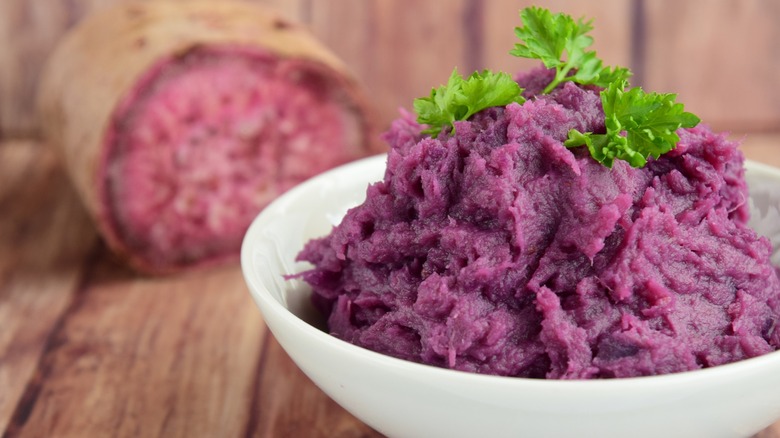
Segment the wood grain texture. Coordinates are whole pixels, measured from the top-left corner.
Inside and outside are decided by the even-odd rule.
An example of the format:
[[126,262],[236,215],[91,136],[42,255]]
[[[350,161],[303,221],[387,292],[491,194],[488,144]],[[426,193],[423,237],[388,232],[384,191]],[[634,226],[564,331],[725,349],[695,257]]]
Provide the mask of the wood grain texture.
[[96,11],[115,3],[120,0],[54,0],[43,2],[31,2],[24,0],[7,0],[0,2],[0,124],[0,138],[21,138],[37,133],[39,125],[35,108],[35,98],[40,72],[48,56],[63,34],[89,12]]
[[382,437],[379,433],[362,423],[334,402],[300,371],[274,338],[270,336],[264,344],[262,371],[255,389],[255,416],[245,436],[257,438],[274,437],[345,438],[369,438]]
[[237,266],[162,279],[139,278],[107,262],[100,262],[94,267],[58,330],[54,333],[35,375],[9,426],[9,435],[22,437],[55,436],[65,437],[90,436],[144,437],[241,436],[248,421],[261,344],[265,329],[258,311],[252,303]]
[[413,98],[430,94],[431,88],[446,82],[454,66],[463,66],[465,50],[463,28],[469,26],[469,0],[454,0],[447,2],[447,8],[442,8],[440,2],[429,0],[345,0],[330,2],[312,2],[310,25],[313,33],[321,39],[351,66],[375,100],[380,116],[381,126],[388,127],[390,122],[398,117],[400,108],[411,109]]
[[276,433],[302,431],[308,436],[373,437],[377,434],[335,404],[299,371],[268,332],[246,288],[237,264],[166,278],[142,278],[119,266],[97,239],[94,229],[51,151],[34,141],[0,142],[0,228],[0,437],[164,436],[294,436]]
[[780,130],[780,44],[780,27],[776,26],[780,18],[780,2],[760,0],[721,0],[703,1],[649,0],[643,2],[647,30],[644,42],[646,48],[645,75],[647,88],[661,92],[677,92],[688,110],[695,112],[707,123],[721,129],[738,129],[773,131]]
[[[779,37],[780,3],[763,0],[694,0],[683,2],[672,0],[588,0],[577,2],[547,0],[539,5],[595,19],[595,48],[608,64],[630,65],[636,72],[635,82],[654,90],[679,92],[680,98],[709,123],[719,128],[780,131],[780,88],[776,80],[780,71],[780,46],[774,43]],[[385,128],[397,115],[398,107],[410,108],[412,100],[445,81],[454,64],[466,72],[487,67],[512,72],[538,65],[535,61],[519,60],[507,55],[515,40],[512,29],[518,24],[517,9],[534,2],[523,0],[452,0],[444,9],[437,0],[245,0],[268,4],[292,19],[310,26],[313,32],[347,62],[373,95]],[[87,14],[122,0],[51,0],[44,3],[21,0],[5,0],[0,3],[0,101],[0,138],[35,136],[40,126],[33,105],[40,68],[60,36]]]
[[52,153],[37,143],[20,141],[0,144],[0,245],[0,430],[4,430],[37,365],[48,337],[72,299],[81,282],[81,270],[96,246],[96,235],[81,206]]

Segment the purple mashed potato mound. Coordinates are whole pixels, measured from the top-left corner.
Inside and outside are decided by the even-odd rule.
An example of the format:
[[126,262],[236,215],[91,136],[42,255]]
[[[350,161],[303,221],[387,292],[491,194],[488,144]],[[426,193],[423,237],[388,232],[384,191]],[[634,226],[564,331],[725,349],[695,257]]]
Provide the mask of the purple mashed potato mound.
[[617,159],[611,170],[592,159],[585,148],[567,149],[562,143],[571,129],[604,133],[604,118],[598,91],[567,83],[547,95],[535,95],[548,72],[542,68],[517,78],[529,101],[486,110],[456,125],[455,133],[434,139],[421,134],[421,128],[408,114],[395,122],[384,138],[391,145],[384,180],[369,186],[365,203],[350,210],[329,236],[310,241],[298,257],[315,265],[301,276],[312,286],[315,305],[327,316],[329,333],[351,343],[395,357],[446,368],[494,375],[557,379],[612,378],[664,374],[715,366],[769,353],[780,347],[780,281],[770,261],[771,244],[747,226],[748,208],[742,156],[736,144],[702,126],[678,131],[681,139],[676,149],[638,170]]

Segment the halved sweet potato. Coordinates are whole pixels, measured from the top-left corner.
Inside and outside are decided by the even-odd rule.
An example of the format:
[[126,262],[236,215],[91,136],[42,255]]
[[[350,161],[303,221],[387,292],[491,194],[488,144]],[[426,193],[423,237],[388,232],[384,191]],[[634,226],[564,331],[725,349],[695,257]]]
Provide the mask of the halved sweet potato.
[[372,111],[360,85],[342,62],[303,28],[256,4],[227,2],[154,2],[124,4],[86,18],[65,37],[48,62],[41,82],[39,104],[45,135],[60,151],[71,178],[108,245],[138,270],[151,273],[165,273],[236,257],[249,221],[274,197],[304,179],[339,164],[379,151],[375,136]]

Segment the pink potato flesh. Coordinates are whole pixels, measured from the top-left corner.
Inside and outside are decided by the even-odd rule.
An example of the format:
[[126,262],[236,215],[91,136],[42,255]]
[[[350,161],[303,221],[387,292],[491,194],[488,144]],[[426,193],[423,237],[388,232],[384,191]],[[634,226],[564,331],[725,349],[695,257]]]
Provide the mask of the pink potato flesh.
[[107,139],[104,172],[103,202],[107,217],[120,240],[134,256],[158,270],[236,256],[247,227],[260,210],[279,194],[308,177],[357,157],[362,151],[361,121],[344,90],[323,66],[309,61],[281,58],[259,51],[240,48],[197,48],[179,57],[162,61],[145,75],[117,109]]

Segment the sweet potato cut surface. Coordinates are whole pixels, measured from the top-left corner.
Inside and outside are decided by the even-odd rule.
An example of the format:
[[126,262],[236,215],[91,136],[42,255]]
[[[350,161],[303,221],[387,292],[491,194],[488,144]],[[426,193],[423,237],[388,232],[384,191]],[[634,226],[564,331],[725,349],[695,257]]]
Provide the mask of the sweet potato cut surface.
[[86,19],[66,37],[51,57],[41,85],[40,106],[48,139],[59,149],[77,189],[110,247],[142,272],[164,273],[236,257],[246,228],[256,214],[276,196],[306,178],[347,161],[376,152],[371,110],[359,84],[340,61],[303,29],[258,6],[244,3],[150,2],[116,7]]

